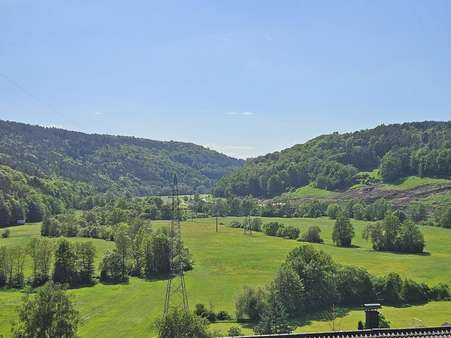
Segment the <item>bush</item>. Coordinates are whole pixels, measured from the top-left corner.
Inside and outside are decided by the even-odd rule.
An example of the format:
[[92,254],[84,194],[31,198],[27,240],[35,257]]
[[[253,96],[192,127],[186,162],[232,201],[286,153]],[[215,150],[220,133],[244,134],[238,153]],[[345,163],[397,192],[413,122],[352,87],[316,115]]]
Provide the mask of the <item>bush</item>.
[[196,304],[194,313],[198,316],[202,317],[206,317],[206,315],[208,311],[205,306],[204,304]]
[[337,216],[340,211],[340,208],[338,204],[334,203],[330,204],[329,205],[326,212],[327,216],[332,219],[336,219]]
[[210,310],[206,313],[206,317],[209,322],[212,323],[216,322],[217,318],[216,313],[214,311]]
[[406,279],[403,284],[402,293],[401,293],[403,301],[409,304],[420,304],[425,303],[429,300],[430,291],[429,287],[425,284],[420,284],[412,280]]
[[4,238],[8,238],[10,235],[10,231],[9,229],[5,229],[2,233],[1,237]]
[[272,236],[276,236],[277,234],[278,229],[283,225],[277,222],[271,222],[263,225],[263,232],[267,235]]
[[243,336],[242,335],[242,333],[240,328],[238,327],[230,327],[228,331],[227,330],[227,335],[231,337]]
[[320,232],[321,234],[321,229],[317,226],[310,226],[301,238],[302,241],[314,243],[323,243],[323,239],[321,239]]
[[440,225],[445,228],[451,228],[451,207],[447,207],[449,208],[444,209],[440,217]]
[[235,304],[236,312],[236,316],[237,320],[241,320],[247,318],[254,322],[258,320],[263,312],[265,305],[265,292],[260,288],[255,289],[251,288],[245,287],[243,291],[237,298]]
[[234,221],[235,222],[231,222],[229,226],[233,228],[242,228],[242,224],[240,222]]
[[156,321],[156,326],[159,333],[159,338],[189,337],[204,338],[212,338],[213,336],[208,330],[208,321],[204,318],[197,317],[194,314],[185,312],[180,309],[175,308],[161,319]]
[[403,283],[400,277],[397,273],[389,273],[385,278],[383,287],[382,292],[382,296],[385,303],[395,305],[402,303],[402,297],[401,293],[402,291]]
[[253,218],[250,222],[250,228],[252,231],[261,232],[262,230],[262,220],[259,218]]
[[376,297],[371,279],[371,277],[367,271],[360,268],[346,266],[340,268],[337,273],[336,282],[341,304],[348,305],[361,305],[361,304],[375,301]]
[[222,310],[218,312],[216,317],[218,321],[219,320],[222,321],[227,320],[231,320],[231,316],[230,315],[227,311]]
[[446,284],[441,283],[431,288],[433,289],[430,290],[430,299],[439,301],[440,300],[449,300],[450,298],[450,293],[449,288],[447,284]]
[[280,237],[290,239],[297,239],[299,235],[300,232],[299,229],[293,226],[289,225],[281,225],[278,229],[276,235],[278,237]]

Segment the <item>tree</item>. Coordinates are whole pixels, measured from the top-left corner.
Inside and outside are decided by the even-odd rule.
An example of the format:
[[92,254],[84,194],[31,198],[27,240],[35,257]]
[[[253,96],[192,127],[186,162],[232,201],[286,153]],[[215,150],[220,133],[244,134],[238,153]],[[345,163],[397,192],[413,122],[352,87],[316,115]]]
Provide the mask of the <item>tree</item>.
[[6,227],[10,225],[11,225],[11,213],[10,206],[4,198],[0,197],[0,227]]
[[113,250],[107,250],[102,258],[100,265],[100,280],[105,283],[118,283],[126,281],[128,278],[127,276],[123,277],[122,270],[121,257],[115,249]]
[[274,292],[270,292],[269,297],[268,304],[266,305],[258,323],[254,330],[256,334],[268,334],[291,333],[292,329],[288,322],[288,318],[285,307],[278,298]]
[[348,217],[343,214],[339,214],[336,220],[333,231],[332,237],[333,241],[337,246],[344,247],[350,247],[352,242],[352,238],[354,237],[354,230],[352,225]]
[[445,228],[451,228],[451,207],[450,207],[443,209],[440,219],[440,225]]
[[186,312],[178,308],[172,308],[169,313],[162,318],[156,321],[156,326],[159,333],[158,338],[173,338],[175,337],[180,338],[213,338],[213,335],[208,330],[208,320],[195,315],[189,312]]
[[276,236],[278,231],[279,227],[284,226],[280,223],[278,222],[271,222],[263,225],[263,232],[267,235],[272,236]]
[[309,227],[305,233],[301,236],[302,241],[314,243],[323,243],[323,240],[322,240],[320,235],[321,231],[320,227],[316,226],[309,226]]
[[382,297],[386,303],[396,305],[402,303],[402,297],[401,293],[402,291],[403,283],[400,277],[397,273],[389,273],[385,278],[385,279],[382,291]]
[[271,197],[278,195],[283,192],[284,189],[282,180],[280,179],[279,175],[275,174],[270,177],[267,182],[267,186],[266,188],[267,194],[270,198]]
[[336,219],[336,218],[340,211],[340,208],[338,204],[336,203],[331,203],[327,208],[327,209],[326,213],[328,217],[332,219]]
[[44,238],[33,238],[30,242],[28,247],[28,251],[32,259],[32,285],[36,287],[45,284],[50,278],[50,272],[51,262],[53,255],[54,246],[52,242],[48,239]]
[[74,249],[70,242],[65,239],[61,239],[57,245],[57,249],[55,253],[55,259],[53,277],[53,281],[56,283],[73,285],[76,280],[76,254]]
[[399,235],[398,243],[398,250],[403,252],[414,253],[422,253],[425,245],[424,237],[418,226],[411,221],[407,220],[401,224]]
[[339,269],[336,275],[337,287],[340,297],[341,304],[346,305],[360,305],[366,302],[373,302],[376,298],[372,282],[371,277],[367,271],[363,269],[350,266],[344,266]]
[[260,317],[263,312],[265,305],[265,301],[266,295],[263,289],[259,288],[255,289],[247,287],[245,287],[242,292],[237,298],[235,304],[236,312],[236,316],[238,320],[244,319],[246,317],[250,319],[251,321],[256,322]]
[[92,242],[85,242],[81,243],[77,243],[75,250],[77,258],[76,266],[77,272],[77,282],[82,285],[92,285],[94,282],[93,278],[95,270],[94,265],[94,261],[96,250]]
[[13,336],[16,338],[39,338],[43,337],[66,338],[76,338],[79,321],[79,315],[72,303],[61,287],[50,282],[43,287],[39,289],[35,297],[27,295],[24,299],[19,311],[19,319],[13,329]]
[[420,222],[425,220],[427,215],[426,208],[423,203],[413,203],[411,204],[410,204],[407,210],[407,212],[411,220],[416,223]]
[[39,201],[37,199],[33,199],[29,201],[28,206],[27,221],[30,222],[40,222],[43,220],[45,213],[45,208],[43,204]]
[[129,249],[131,244],[131,240],[128,231],[128,226],[125,224],[119,224],[115,232],[114,239],[115,241],[117,254],[121,257],[121,267],[122,279],[125,279],[128,274],[128,259],[130,254]]
[[339,298],[335,280],[336,266],[331,257],[321,250],[315,250],[313,246],[309,245],[303,245],[291,251],[286,260],[285,265],[293,270],[303,282],[305,292],[304,295],[305,303],[305,307],[309,309],[318,309],[338,302]]
[[25,279],[23,271],[26,257],[26,252],[25,248],[18,246],[7,249],[6,260],[6,266],[8,275],[7,280],[8,287],[13,288],[23,288],[25,284]]
[[0,288],[6,286],[8,279],[8,274],[9,268],[8,269],[9,260],[9,256],[8,258],[9,253],[7,248],[2,246],[1,248],[0,246]]
[[304,298],[304,292],[305,294],[304,286],[300,277],[296,273],[293,269],[287,266],[283,265],[279,270],[276,277],[271,285],[271,289],[273,293],[277,296],[278,301],[280,301],[285,308],[289,316],[293,316],[300,313],[304,308],[305,299]]

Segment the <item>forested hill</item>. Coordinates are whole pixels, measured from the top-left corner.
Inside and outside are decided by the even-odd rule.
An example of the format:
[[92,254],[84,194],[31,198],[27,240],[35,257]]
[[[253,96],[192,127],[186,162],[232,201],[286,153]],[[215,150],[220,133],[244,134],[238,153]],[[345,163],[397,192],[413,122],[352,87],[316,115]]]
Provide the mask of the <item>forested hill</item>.
[[231,158],[212,150],[194,144],[170,141],[166,142],[130,137],[90,134],[54,128],[48,128],[0,120],[0,163],[30,175],[43,177],[54,176],[89,183],[101,191],[111,190],[130,193],[135,195],[154,194],[165,194],[169,192],[174,172],[178,176],[181,193],[207,192],[219,178],[242,165],[243,161]]
[[378,168],[384,182],[393,182],[410,175],[451,178],[451,121],[447,122],[418,122],[388,125],[382,125],[372,129],[343,134],[335,133],[317,137],[304,144],[300,144],[279,152],[272,153],[247,161],[243,168],[221,179],[214,188],[214,192],[217,196],[242,195],[251,195],[259,197],[272,197],[295,188],[310,184],[322,189],[333,190],[340,190],[348,188],[357,183],[368,183],[372,178],[371,171]]

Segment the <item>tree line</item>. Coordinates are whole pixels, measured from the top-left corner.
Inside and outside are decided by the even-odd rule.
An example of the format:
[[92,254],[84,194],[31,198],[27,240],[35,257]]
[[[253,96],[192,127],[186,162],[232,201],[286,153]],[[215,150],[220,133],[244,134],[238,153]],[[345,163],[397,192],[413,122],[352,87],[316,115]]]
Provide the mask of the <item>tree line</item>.
[[[387,212],[383,221],[368,224],[364,229],[362,233],[362,237],[367,240],[371,240],[374,250],[381,251],[389,251],[411,253],[422,253],[425,246],[425,242],[424,237],[418,226],[410,220],[402,217],[404,216],[396,211],[394,212]],[[323,243],[320,233],[321,229],[317,226],[309,226],[302,235],[298,227],[273,221],[264,224],[260,218],[252,218],[248,217],[242,222],[234,221],[230,223],[229,227],[244,229],[245,232],[262,232],[269,236],[275,236],[287,239],[297,240],[302,242]],[[332,233],[332,240],[335,245],[341,247],[351,247],[355,233],[354,228],[350,220],[345,213],[339,212],[335,217],[335,222]]]
[[[183,242],[177,240],[170,228],[164,227],[153,231],[149,223],[145,222],[136,222],[129,225],[122,223],[117,226],[114,233],[114,239],[115,245],[114,249],[107,251],[102,258],[100,266],[100,281],[107,283],[119,283],[128,281],[129,276],[133,276],[149,279],[159,277],[167,277],[171,272],[171,267],[182,267],[184,271],[193,269],[193,261],[188,249],[184,247]],[[181,252],[181,256],[173,256],[172,251],[177,252]]]
[[[14,247],[0,247],[0,287],[16,288],[19,289],[25,287],[27,284],[33,287],[37,287],[42,285],[49,281],[61,284],[65,284],[70,287],[88,286],[94,284],[94,274],[95,270],[94,266],[95,248],[91,242],[80,242],[72,243],[65,239],[61,239],[57,243],[45,238],[33,238],[27,247],[16,246]],[[24,273],[24,265],[27,257],[31,258],[32,266],[32,272],[30,277],[26,279]]]
[[95,193],[94,189],[83,183],[71,182],[56,178],[42,178],[34,176],[30,176],[5,166],[0,165],[0,227],[12,226],[24,221],[29,222],[40,222],[47,215],[59,214],[68,209],[75,208],[82,208],[84,200]]
[[360,306],[364,303],[378,302],[389,305],[408,305],[425,303],[432,300],[450,299],[449,287],[445,284],[441,284],[431,287],[424,283],[419,283],[410,279],[402,279],[397,273],[390,273],[382,277],[372,275],[362,268],[341,265],[334,262],[331,256],[308,245],[303,245],[291,251],[272,282],[264,288],[252,288],[246,287],[237,298],[235,303],[237,320],[249,320],[256,324],[254,331],[259,334],[288,333],[292,331],[289,320],[312,312],[330,309],[333,305],[346,306]]

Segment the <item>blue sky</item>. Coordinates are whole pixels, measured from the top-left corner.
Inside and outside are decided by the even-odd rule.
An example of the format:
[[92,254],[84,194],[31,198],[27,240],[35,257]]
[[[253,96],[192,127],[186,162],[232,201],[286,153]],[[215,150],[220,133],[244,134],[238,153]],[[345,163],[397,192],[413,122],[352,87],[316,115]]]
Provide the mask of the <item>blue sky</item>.
[[244,158],[282,149],[324,133],[363,129],[386,123],[420,120],[451,120],[451,1],[300,1],[229,0],[225,1],[171,1],[29,0],[0,0],[0,118],[44,125],[53,125],[79,131],[139,136],[153,139],[189,141],[207,146],[233,156]]

